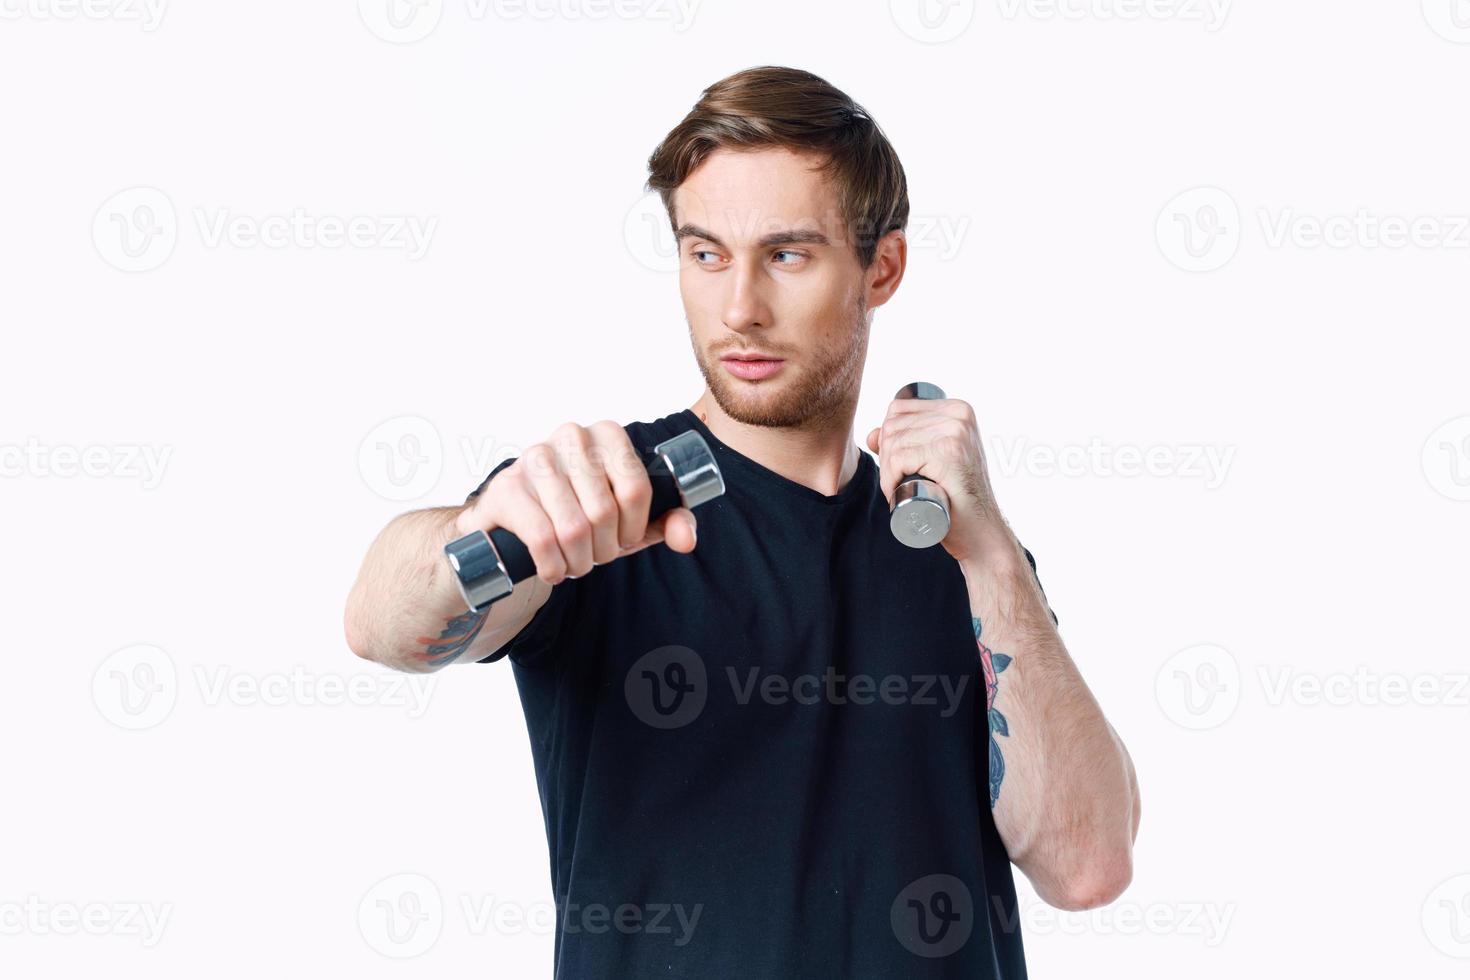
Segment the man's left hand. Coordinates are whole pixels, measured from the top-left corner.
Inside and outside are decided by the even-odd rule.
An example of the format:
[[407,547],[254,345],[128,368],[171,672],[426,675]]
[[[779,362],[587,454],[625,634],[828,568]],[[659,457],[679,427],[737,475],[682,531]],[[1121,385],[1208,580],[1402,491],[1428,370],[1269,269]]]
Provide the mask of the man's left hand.
[[905,474],[919,474],[941,486],[950,500],[950,528],[941,544],[957,561],[968,564],[1001,555],[1009,557],[1015,542],[994,498],[974,410],[963,399],[894,399],[881,426],[868,433],[867,444],[879,456],[881,488],[892,509],[896,487]]

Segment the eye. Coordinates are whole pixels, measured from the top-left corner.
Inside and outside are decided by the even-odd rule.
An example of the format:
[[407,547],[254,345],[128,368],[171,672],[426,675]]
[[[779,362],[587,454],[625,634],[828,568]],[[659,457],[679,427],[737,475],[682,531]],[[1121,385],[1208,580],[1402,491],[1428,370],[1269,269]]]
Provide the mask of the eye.
[[792,265],[808,257],[805,253],[789,250],[780,250],[773,254],[778,256],[785,255],[794,257],[793,261],[777,263],[780,264]]
[[707,250],[696,249],[690,252],[692,258],[698,263],[705,264],[700,258],[700,256],[709,255],[711,256],[716,254],[714,252]]

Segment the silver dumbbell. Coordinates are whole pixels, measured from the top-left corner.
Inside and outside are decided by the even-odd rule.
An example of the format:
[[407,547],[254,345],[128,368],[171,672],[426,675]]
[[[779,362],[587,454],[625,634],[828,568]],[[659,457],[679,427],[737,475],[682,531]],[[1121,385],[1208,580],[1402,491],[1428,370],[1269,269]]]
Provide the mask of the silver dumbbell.
[[[897,540],[911,548],[926,548],[941,542],[950,528],[949,500],[943,488],[931,480],[916,474],[907,474],[899,481],[894,494],[895,502],[890,515],[890,528]],[[894,397],[898,399],[945,399],[945,394],[938,386],[924,382],[916,382],[903,386]]]

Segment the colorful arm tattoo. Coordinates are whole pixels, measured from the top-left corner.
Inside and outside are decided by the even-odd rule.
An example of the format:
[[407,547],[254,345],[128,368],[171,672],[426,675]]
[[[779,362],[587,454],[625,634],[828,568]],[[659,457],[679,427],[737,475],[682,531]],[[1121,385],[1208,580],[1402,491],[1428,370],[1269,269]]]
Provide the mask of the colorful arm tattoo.
[[424,651],[418,654],[419,659],[430,666],[437,667],[453,662],[472,644],[488,616],[487,612],[478,613],[466,612],[447,621],[446,626],[437,639],[424,637],[418,638],[417,642],[425,646]]
[[996,736],[1009,737],[1008,724],[1004,716],[994,707],[998,686],[997,675],[1005,670],[1012,662],[1012,657],[1002,653],[993,653],[980,639],[982,628],[981,619],[972,616],[972,624],[984,675],[989,735],[989,795],[991,809],[996,806],[1005,770],[1004,760]]

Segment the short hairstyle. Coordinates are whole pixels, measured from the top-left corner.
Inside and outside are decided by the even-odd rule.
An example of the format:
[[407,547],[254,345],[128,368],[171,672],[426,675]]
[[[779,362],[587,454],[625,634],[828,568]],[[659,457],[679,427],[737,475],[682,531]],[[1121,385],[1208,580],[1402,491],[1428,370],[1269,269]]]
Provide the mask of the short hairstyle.
[[909,207],[904,170],[893,147],[872,117],[846,94],[811,72],[788,67],[764,66],[744,70],[710,85],[684,119],[665,137],[649,158],[647,189],[657,190],[674,225],[673,193],[700,164],[718,149],[749,150],[778,147],[819,156],[821,173],[835,184],[841,216],[862,269],[868,269],[875,258],[877,242],[890,231],[907,227]]

